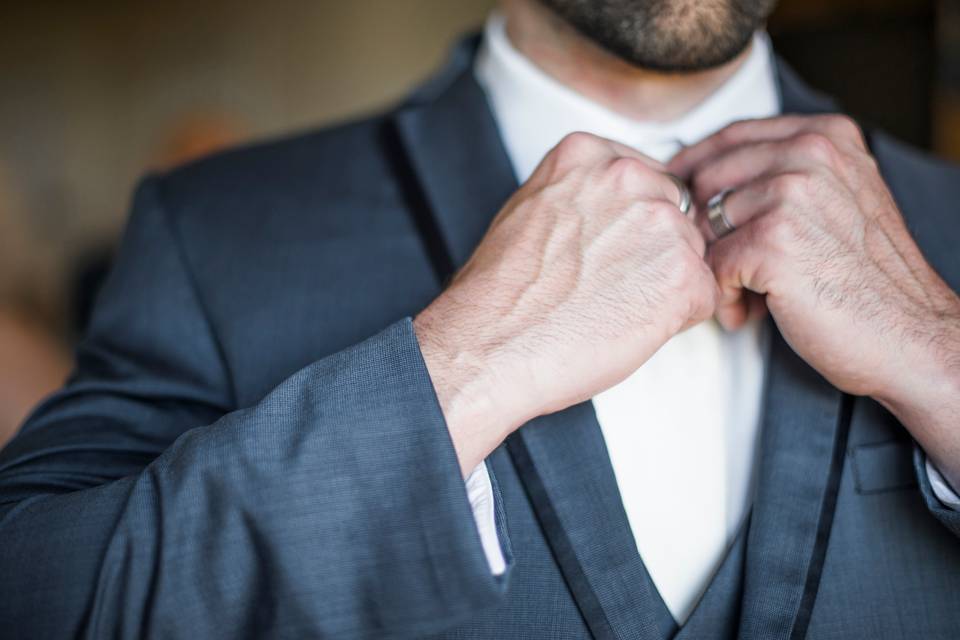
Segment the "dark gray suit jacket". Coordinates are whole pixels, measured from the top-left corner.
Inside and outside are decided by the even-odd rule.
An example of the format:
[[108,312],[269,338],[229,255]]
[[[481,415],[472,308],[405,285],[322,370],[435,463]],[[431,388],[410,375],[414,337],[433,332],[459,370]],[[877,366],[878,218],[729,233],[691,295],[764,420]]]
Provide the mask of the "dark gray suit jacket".
[[[408,318],[428,304],[475,246],[495,212],[516,186],[487,104],[470,71],[475,41],[459,46],[447,67],[395,111],[331,129],[220,155],[141,183],[116,264],[79,352],[77,371],[65,388],[39,408],[0,457],[0,635],[21,638],[441,637],[446,638],[960,638],[960,514],[947,510],[933,497],[906,430],[872,400],[843,396],[801,361],[776,334],[769,353],[758,491],[749,521],[691,619],[679,632],[653,586],[634,543],[590,402],[527,424],[491,456],[499,529],[510,566],[502,578],[489,574],[454,452]],[[872,147],[922,249],[952,287],[960,286],[959,172],[873,133]],[[812,112],[832,109],[781,65],[780,86],[786,111]]]

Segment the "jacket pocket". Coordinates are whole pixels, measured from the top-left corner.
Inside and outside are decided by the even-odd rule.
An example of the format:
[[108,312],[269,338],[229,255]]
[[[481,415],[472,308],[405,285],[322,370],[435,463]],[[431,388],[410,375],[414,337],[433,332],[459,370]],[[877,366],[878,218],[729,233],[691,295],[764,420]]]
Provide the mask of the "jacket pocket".
[[913,446],[912,441],[895,440],[878,443],[859,445],[851,449],[850,454],[856,491],[861,494],[871,494],[916,488],[918,485],[912,462]]

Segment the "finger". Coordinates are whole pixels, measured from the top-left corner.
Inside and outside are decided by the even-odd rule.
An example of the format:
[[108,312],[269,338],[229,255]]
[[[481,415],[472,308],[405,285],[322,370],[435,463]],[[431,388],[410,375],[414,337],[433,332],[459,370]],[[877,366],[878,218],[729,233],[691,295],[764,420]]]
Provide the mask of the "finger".
[[729,149],[699,167],[689,180],[694,200],[699,204],[705,203],[716,194],[728,189],[736,189],[751,181],[773,174],[789,171],[800,171],[810,164],[806,159],[791,151],[793,138],[785,140],[769,141],[753,143]]
[[[672,205],[679,216],[685,217],[679,208],[686,193],[686,186],[665,171],[665,165],[633,148],[609,139],[583,132],[574,132],[564,137],[548,155],[554,166],[558,165],[564,171],[579,165],[598,163],[612,169],[619,180],[619,184],[627,184],[634,194],[656,200],[663,200]],[[691,243],[702,257],[705,251],[705,243],[693,227],[693,235],[689,234]],[[539,174],[548,163],[545,159],[534,173]]]
[[692,193],[686,184],[677,177],[672,174],[664,172],[660,174],[667,178],[672,188],[662,183],[661,188],[667,191],[667,196],[672,204],[676,206],[679,213],[684,217],[688,217],[691,211],[692,205]]
[[597,168],[597,177],[606,180],[608,185],[619,194],[632,199],[662,201],[671,205],[677,216],[686,217],[679,207],[688,192],[686,186],[671,175],[647,165],[642,160],[632,156],[616,156]]
[[625,157],[630,158],[649,168],[659,171],[664,171],[663,164],[629,147],[586,132],[573,132],[563,137],[542,159],[531,175],[531,179],[535,182],[539,179],[548,179],[558,173],[562,174],[572,170],[576,170],[591,166],[601,165],[616,158]]
[[631,147],[609,139],[603,139],[611,151],[620,156],[636,158],[642,162],[647,166],[659,172],[666,172],[666,166],[662,163],[651,157]]
[[780,295],[783,289],[782,279],[794,271],[790,254],[790,219],[781,216],[781,212],[768,211],[765,215],[755,216],[734,232],[716,241],[709,246],[705,260],[713,272],[720,292],[717,303],[716,317],[725,328],[736,329],[751,317],[759,317],[766,313],[766,306],[771,296]]
[[714,315],[718,322],[728,331],[734,331],[739,329],[749,322],[762,320],[767,313],[766,300],[765,296],[743,289],[739,300],[718,305],[715,311]]
[[685,215],[681,215],[678,223],[681,228],[681,234],[684,239],[696,253],[699,257],[704,258],[706,254],[707,246],[706,238],[697,226],[694,219]]
[[633,148],[612,140],[584,132],[574,132],[565,136],[544,158],[534,171],[535,176],[543,175],[548,176],[556,169],[565,172],[571,169],[594,165],[602,167],[616,165],[623,169],[619,172],[633,186],[655,186],[649,193],[654,196],[661,196],[671,202],[680,203],[681,188],[666,173],[665,165]]
[[[724,196],[720,205],[727,221],[735,230],[728,235],[734,235],[744,226],[753,219],[773,209],[779,203],[777,188],[778,176],[764,177],[746,184],[735,190],[729,192]],[[714,243],[721,240],[714,230],[709,218],[710,210],[709,205],[702,208],[698,208],[695,221],[696,226],[707,242]]]
[[[648,208],[648,213],[660,217],[660,221],[665,222],[678,234],[680,239],[686,243],[702,259],[706,255],[707,245],[706,240],[693,218],[681,213],[675,202],[663,197],[650,197],[645,201]],[[647,222],[653,221],[652,217]]]
[[848,143],[861,149],[865,149],[865,141],[860,127],[849,117],[839,114],[825,114],[810,116],[785,116],[763,119],[738,121],[727,126],[698,143],[682,149],[668,164],[668,170],[686,179],[701,165],[721,153],[734,147],[761,141],[768,141],[795,136],[805,132],[819,133],[839,144]]
[[738,234],[733,234],[711,245],[706,256],[707,263],[713,271],[720,292],[715,313],[717,320],[726,330],[737,330],[751,317],[751,310],[756,308],[757,303],[752,301],[756,296],[766,294],[769,269],[767,253],[762,245],[753,241],[749,228],[743,230]]
[[656,182],[658,189],[656,193],[662,196],[679,207],[682,203],[686,186],[683,181],[667,172],[665,165],[635,149],[612,140],[604,139],[610,150],[621,157],[632,158],[638,160],[644,165],[664,177],[667,181],[660,180]]
[[748,296],[752,294],[746,291],[742,291],[740,297],[734,301],[726,302],[719,302],[715,310],[714,316],[719,324],[728,331],[735,331],[743,327],[747,322],[749,318],[749,307]]
[[659,196],[680,206],[686,185],[669,175],[664,164],[629,146],[610,139],[583,132],[575,132],[564,137],[555,148],[555,153],[564,157],[568,165],[571,160],[575,163],[579,161],[585,164],[605,160],[614,162],[621,158],[626,158],[636,162],[653,172],[655,176],[651,183],[656,187],[650,195]]
[[673,175],[663,171],[658,171],[654,170],[648,178],[650,188],[648,191],[651,197],[664,200],[672,205],[676,210],[678,215],[686,218],[689,211],[685,212],[681,210],[682,201],[687,197],[691,197],[692,195],[685,184]]
[[685,179],[689,178],[694,170],[705,161],[731,148],[748,143],[780,139],[794,135],[810,125],[808,116],[781,116],[773,118],[737,121],[723,128],[699,142],[684,148],[667,163],[668,170]]

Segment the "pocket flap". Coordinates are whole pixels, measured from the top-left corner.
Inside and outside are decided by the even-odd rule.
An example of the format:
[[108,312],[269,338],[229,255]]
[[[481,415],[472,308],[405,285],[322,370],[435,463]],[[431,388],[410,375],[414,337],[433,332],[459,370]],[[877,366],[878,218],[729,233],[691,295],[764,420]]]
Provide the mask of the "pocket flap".
[[902,440],[855,446],[851,451],[852,464],[856,489],[858,493],[869,494],[917,487],[917,481],[912,462],[913,445],[911,441]]

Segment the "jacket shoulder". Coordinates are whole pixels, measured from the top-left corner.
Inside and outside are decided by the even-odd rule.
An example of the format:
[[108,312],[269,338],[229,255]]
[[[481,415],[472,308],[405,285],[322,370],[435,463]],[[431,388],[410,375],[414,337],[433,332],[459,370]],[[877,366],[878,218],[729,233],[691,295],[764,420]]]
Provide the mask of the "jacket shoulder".
[[307,191],[368,192],[388,170],[384,155],[383,134],[389,113],[225,150],[174,169],[159,178],[164,204],[171,212],[229,206],[235,211],[253,203],[271,200]]
[[887,178],[907,184],[911,180],[919,180],[923,182],[944,182],[952,185],[953,189],[960,192],[960,182],[956,182],[960,174],[960,165],[939,158],[929,153],[913,147],[882,131],[872,131],[871,136],[871,147],[883,171],[893,173]]
[[191,271],[213,273],[223,265],[242,270],[242,264],[261,269],[266,262],[282,260],[283,254],[310,241],[319,251],[323,243],[357,247],[369,236],[395,236],[408,234],[410,223],[404,213],[404,199],[395,176],[393,151],[385,140],[390,119],[390,113],[223,151],[155,177],[156,200]]

